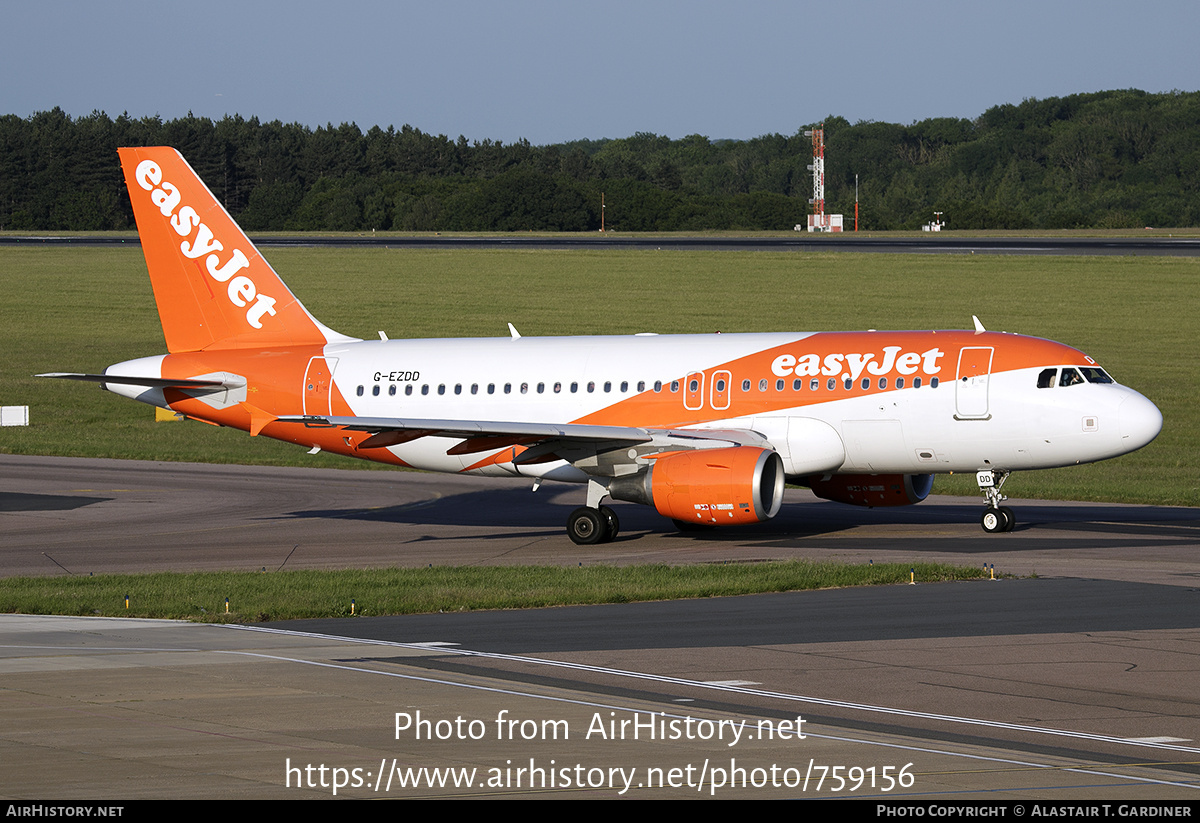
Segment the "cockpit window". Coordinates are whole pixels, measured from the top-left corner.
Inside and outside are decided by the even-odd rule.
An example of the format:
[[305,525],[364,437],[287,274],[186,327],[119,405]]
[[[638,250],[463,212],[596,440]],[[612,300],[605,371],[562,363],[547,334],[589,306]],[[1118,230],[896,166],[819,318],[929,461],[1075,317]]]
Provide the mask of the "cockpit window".
[[1085,383],[1084,379],[1075,368],[1063,368],[1060,383],[1061,388]]
[[1115,382],[1104,370],[1098,367],[1079,367],[1088,382],[1098,384],[1110,384]]
[[1037,385],[1038,389],[1045,388],[1053,388],[1056,384],[1057,368],[1050,368],[1042,371],[1039,375]]

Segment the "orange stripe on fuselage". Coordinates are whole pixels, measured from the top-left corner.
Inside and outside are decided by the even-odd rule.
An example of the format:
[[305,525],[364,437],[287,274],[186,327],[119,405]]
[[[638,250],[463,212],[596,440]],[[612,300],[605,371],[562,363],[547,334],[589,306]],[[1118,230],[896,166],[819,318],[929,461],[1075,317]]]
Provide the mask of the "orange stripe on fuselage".
[[[907,388],[917,376],[927,385],[931,378],[954,381],[961,348],[993,347],[991,373],[1034,367],[1089,363],[1093,360],[1077,349],[1049,340],[995,332],[943,331],[909,331],[905,332],[841,332],[819,333],[703,369],[703,396],[700,409],[690,410],[684,406],[688,375],[679,375],[680,390],[646,391],[571,422],[656,428],[673,428],[724,419],[752,416],[895,390],[896,378],[904,377]],[[711,384],[717,372],[729,372],[729,408],[713,409]],[[791,388],[796,378],[804,381],[800,391]],[[887,389],[879,389],[880,378],[887,378]],[[835,380],[834,392],[827,389],[829,379]],[[850,389],[843,388],[846,378],[854,381]],[[767,380],[765,392],[758,389],[761,380]],[[862,378],[870,379],[869,388],[862,388]],[[750,380],[750,391],[742,391],[745,380]],[[785,381],[783,391],[775,389],[779,380]],[[810,388],[813,379],[818,381],[817,391]]]

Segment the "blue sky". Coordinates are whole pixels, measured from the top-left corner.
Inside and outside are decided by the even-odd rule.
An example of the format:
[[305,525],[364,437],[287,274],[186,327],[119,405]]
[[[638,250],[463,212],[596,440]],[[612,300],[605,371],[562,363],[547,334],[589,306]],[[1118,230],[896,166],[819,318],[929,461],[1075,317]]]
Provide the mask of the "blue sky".
[[216,119],[232,113],[313,126],[354,121],[362,128],[406,124],[436,134],[539,144],[652,132],[676,138],[696,133],[715,138],[747,138],[774,132],[789,134],[828,115],[901,123],[941,116],[974,118],[996,104],[1116,88],[1200,91],[1200,4],[1196,0],[1057,2],[804,2],[666,2],[613,0],[579,3],[538,0],[431,2],[228,2],[89,2],[0,0],[0,113],[24,116],[57,106],[78,117],[94,110],[170,119],[191,112]]

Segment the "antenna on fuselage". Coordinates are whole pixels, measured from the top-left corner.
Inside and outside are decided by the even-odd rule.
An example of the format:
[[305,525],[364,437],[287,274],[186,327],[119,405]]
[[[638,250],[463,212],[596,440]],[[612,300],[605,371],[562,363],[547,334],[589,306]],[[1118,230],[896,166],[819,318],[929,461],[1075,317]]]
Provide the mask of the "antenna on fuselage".
[[977,316],[973,315],[972,316],[976,333],[986,332],[985,328]]

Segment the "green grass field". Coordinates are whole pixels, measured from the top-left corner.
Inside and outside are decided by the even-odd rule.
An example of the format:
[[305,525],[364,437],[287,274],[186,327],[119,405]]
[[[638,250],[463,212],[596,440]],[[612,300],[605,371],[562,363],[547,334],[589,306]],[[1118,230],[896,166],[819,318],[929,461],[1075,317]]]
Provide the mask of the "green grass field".
[[614,603],[908,583],[911,576],[918,583],[985,578],[983,568],[961,568],[935,563],[862,565],[796,560],[766,563],[560,567],[526,566],[308,571],[75,576],[6,579],[0,590],[0,613],[91,615],[186,619],[207,622],[239,622],[351,616],[368,616],[490,609],[530,608],[557,605]]
[[[335,249],[272,249],[267,256],[313,314],[338,331],[371,339],[382,329],[391,337],[505,336],[510,321],[525,335],[546,335],[863,329],[969,328],[976,313],[988,328],[1052,338],[1085,350],[1118,379],[1150,397],[1164,411],[1164,433],[1146,449],[1113,461],[1070,469],[1015,474],[1004,489],[1011,496],[1200,505],[1200,372],[1191,364],[1200,262],[1195,258],[646,251],[506,251]],[[4,358],[0,404],[31,406],[31,426],[0,428],[0,452],[147,459],[363,468],[367,463],[326,455],[310,456],[300,449],[197,423],[154,423],[152,409],[82,384],[34,379],[32,374],[49,371],[99,371],[113,362],[165,351],[143,259],[138,248],[0,248]],[[939,477],[934,492],[976,494],[971,478]]]

